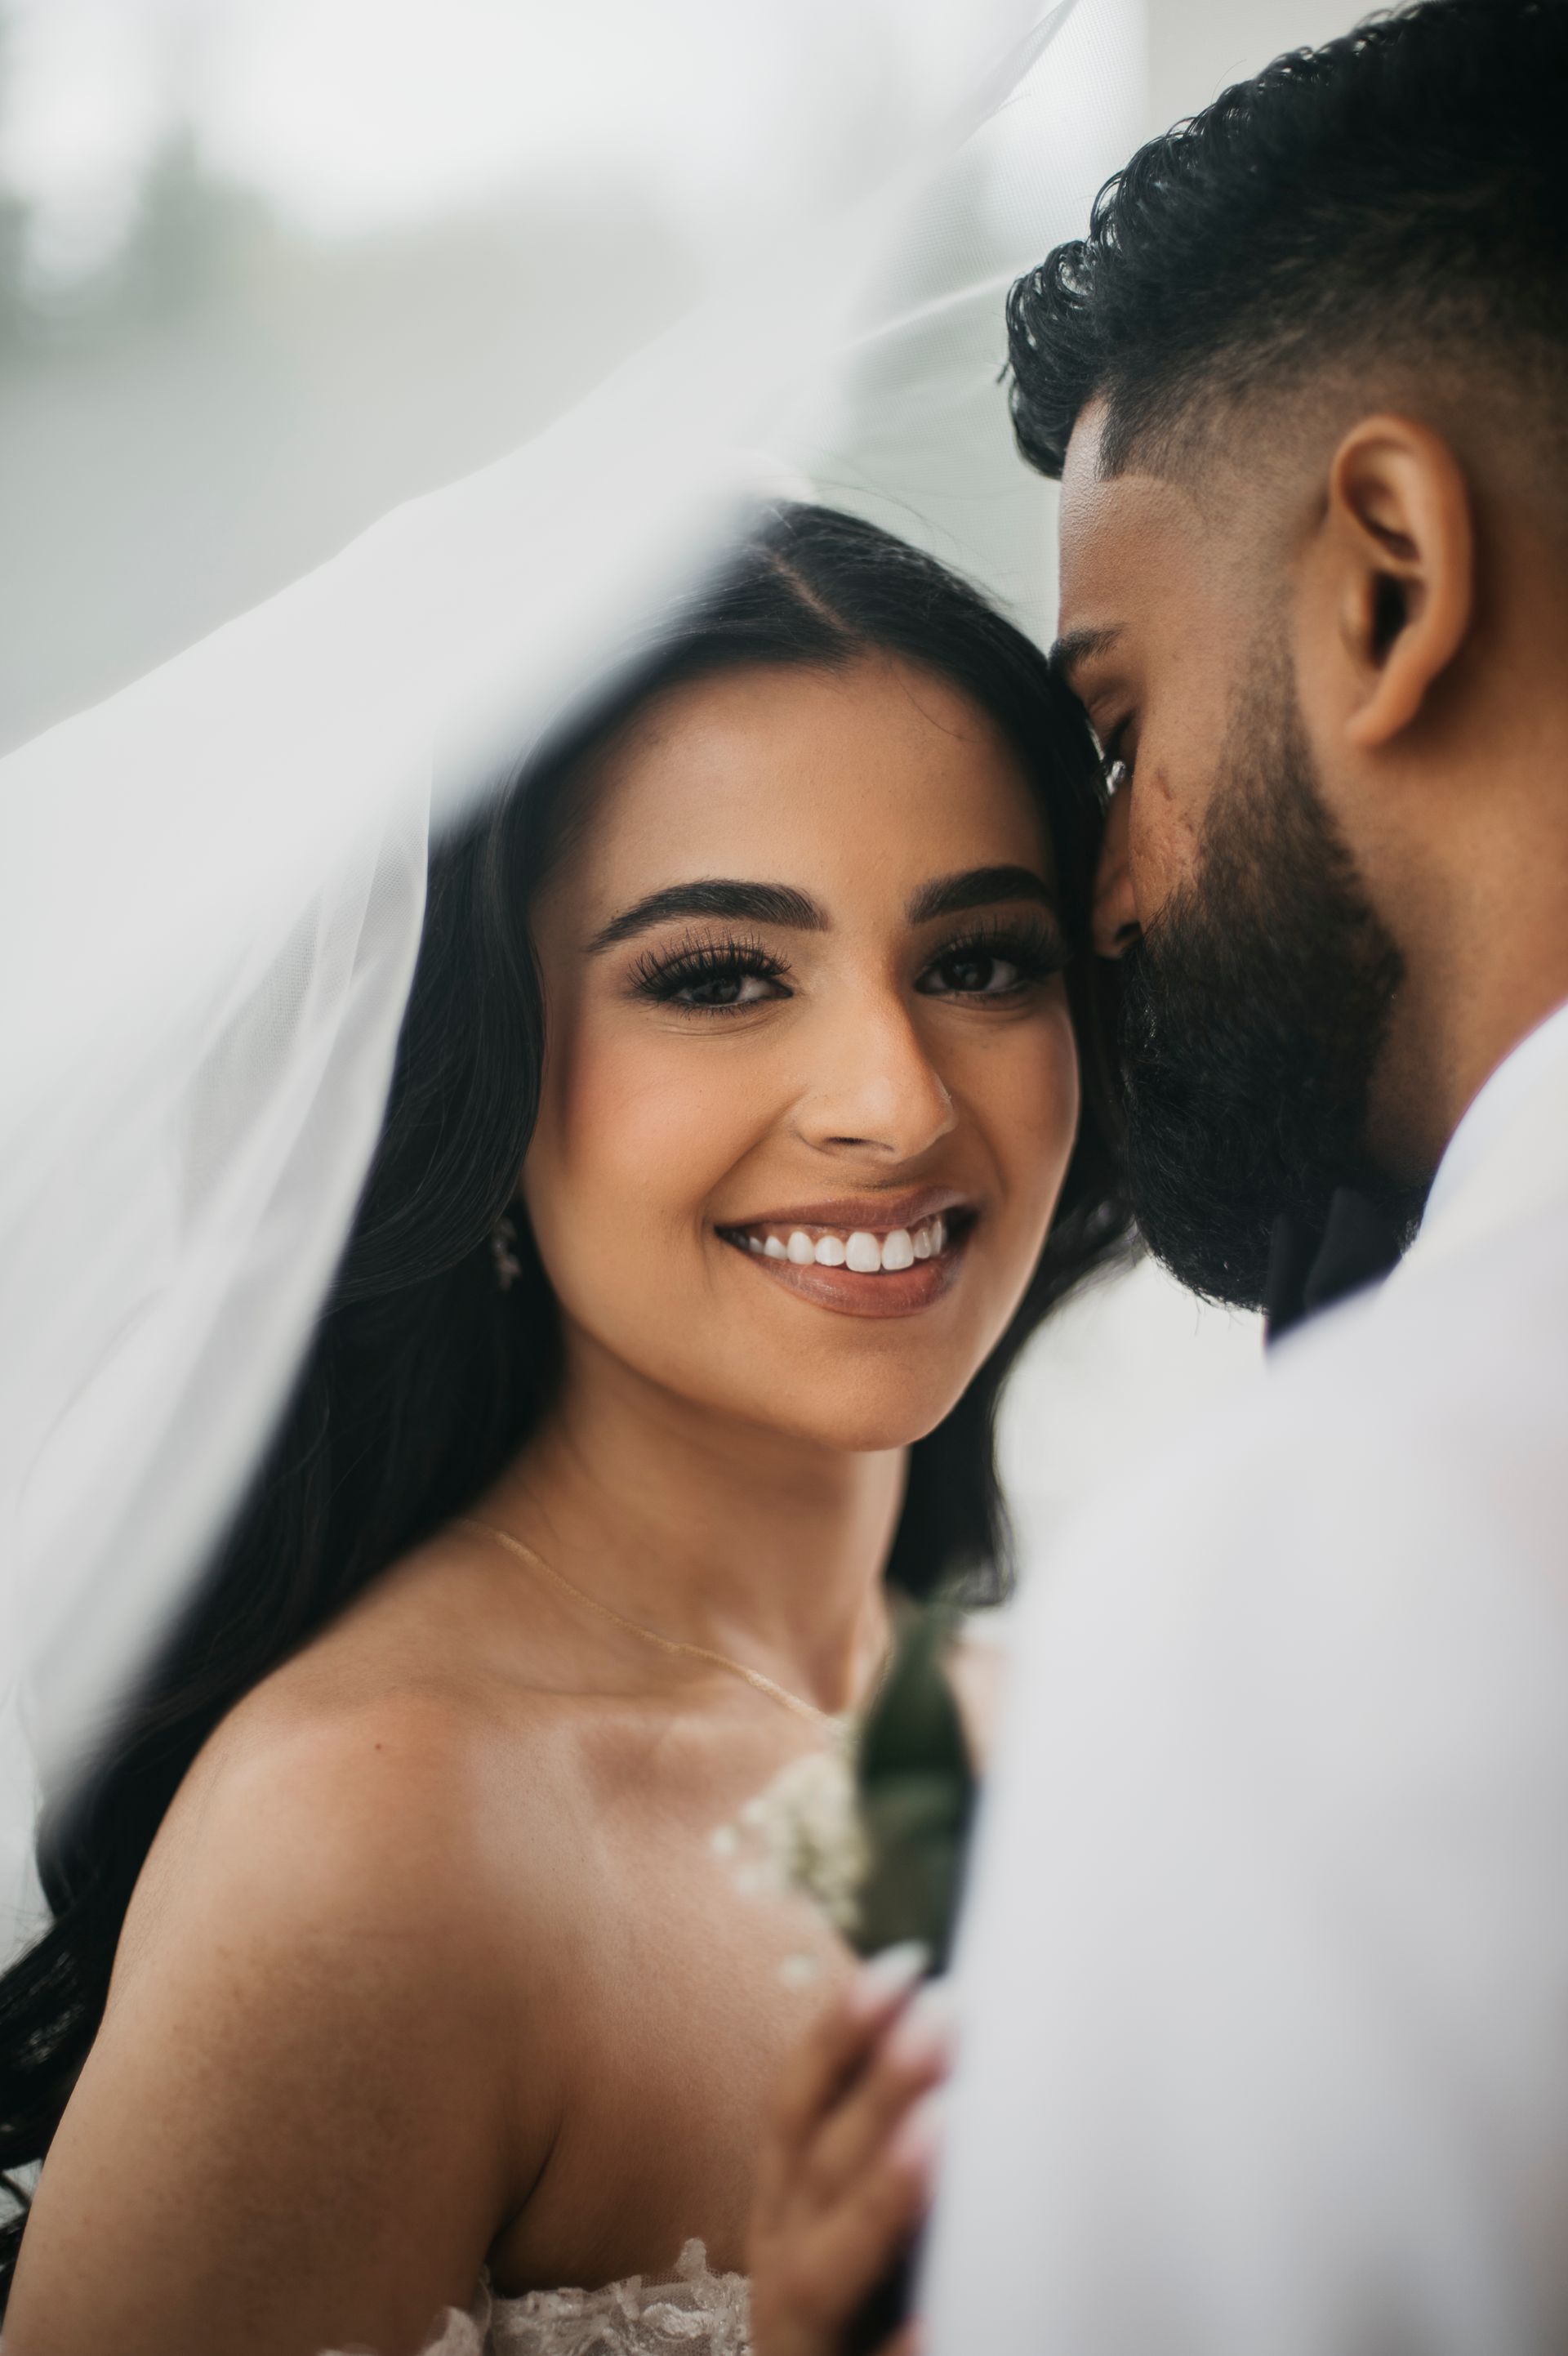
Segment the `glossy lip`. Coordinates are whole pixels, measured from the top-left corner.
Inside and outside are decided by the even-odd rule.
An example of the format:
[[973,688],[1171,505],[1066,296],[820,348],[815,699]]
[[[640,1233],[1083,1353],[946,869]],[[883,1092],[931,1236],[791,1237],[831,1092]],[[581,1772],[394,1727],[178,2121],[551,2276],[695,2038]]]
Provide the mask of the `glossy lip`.
[[[978,1216],[971,1200],[954,1189],[931,1188],[905,1194],[841,1198],[724,1224],[717,1230],[747,1266],[816,1305],[845,1314],[877,1319],[906,1317],[921,1312],[944,1297],[956,1281]],[[764,1226],[886,1234],[938,1215],[956,1212],[965,1215],[940,1258],[913,1264],[910,1269],[866,1274],[812,1263],[802,1267],[750,1252],[743,1239],[746,1230]]]

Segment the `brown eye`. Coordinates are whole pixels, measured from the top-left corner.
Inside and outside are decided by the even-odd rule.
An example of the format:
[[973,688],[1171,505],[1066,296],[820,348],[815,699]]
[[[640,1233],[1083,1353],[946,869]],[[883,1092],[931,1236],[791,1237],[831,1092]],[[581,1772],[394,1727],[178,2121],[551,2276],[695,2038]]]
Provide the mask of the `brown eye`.
[[1017,964],[992,952],[971,951],[947,958],[935,969],[943,987],[957,995],[997,995],[1017,988],[1022,977]]
[[644,956],[634,969],[635,993],[654,1002],[703,1014],[746,1011],[764,1001],[789,996],[784,963],[759,944],[744,942],[700,942],[679,945],[666,953]]
[[924,995],[996,1001],[1014,999],[1061,969],[1068,960],[1066,947],[1053,929],[1045,925],[985,927],[947,946],[926,968],[915,986]]
[[731,969],[685,985],[673,992],[674,1001],[696,1007],[730,1008],[756,1002],[777,994],[763,976]]

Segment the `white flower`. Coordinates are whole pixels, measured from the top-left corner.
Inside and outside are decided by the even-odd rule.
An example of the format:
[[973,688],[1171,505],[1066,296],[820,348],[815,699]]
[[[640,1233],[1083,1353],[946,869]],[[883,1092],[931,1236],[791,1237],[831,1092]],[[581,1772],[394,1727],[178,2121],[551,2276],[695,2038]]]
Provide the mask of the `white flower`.
[[715,1856],[731,1862],[735,1885],[749,1893],[799,1894],[814,1904],[846,1936],[855,1929],[859,1890],[866,1868],[868,1852],[857,1806],[852,1759],[852,1729],[848,1721],[838,1721],[838,1737],[830,1749],[808,1753],[788,1763],[765,1789],[745,1803],[733,1822],[718,1826],[709,1838]]

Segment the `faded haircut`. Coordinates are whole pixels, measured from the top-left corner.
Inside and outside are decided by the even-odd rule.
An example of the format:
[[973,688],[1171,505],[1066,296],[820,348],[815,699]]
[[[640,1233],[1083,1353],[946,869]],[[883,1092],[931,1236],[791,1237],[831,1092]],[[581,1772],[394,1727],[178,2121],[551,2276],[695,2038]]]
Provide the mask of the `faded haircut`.
[[1092,401],[1104,403],[1099,471],[1174,471],[1209,432],[1263,394],[1289,395],[1368,362],[1411,376],[1490,384],[1549,468],[1563,473],[1568,362],[1568,0],[1424,0],[1380,14],[1324,48],[1288,54],[1143,149],[1099,193],[1087,236],[1061,245],[1012,289],[1008,305],[1013,420],[1021,452],[1045,476],[1060,478],[1074,423]]

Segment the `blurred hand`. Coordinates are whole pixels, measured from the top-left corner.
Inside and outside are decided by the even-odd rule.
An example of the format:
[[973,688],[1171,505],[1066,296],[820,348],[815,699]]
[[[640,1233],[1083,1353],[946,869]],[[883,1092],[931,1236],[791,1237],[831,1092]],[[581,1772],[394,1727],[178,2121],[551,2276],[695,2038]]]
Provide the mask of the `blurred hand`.
[[[810,2032],[783,2073],[766,2127],[749,2234],[753,2356],[843,2356],[849,2326],[869,2296],[907,2249],[930,2204],[936,2154],[935,2092],[951,2067],[951,2033],[944,1987],[934,1983],[916,1991],[925,1953],[914,1945],[892,1950],[864,1966]],[[886,2342],[878,2356],[915,2356],[917,2327],[912,2322]]]

